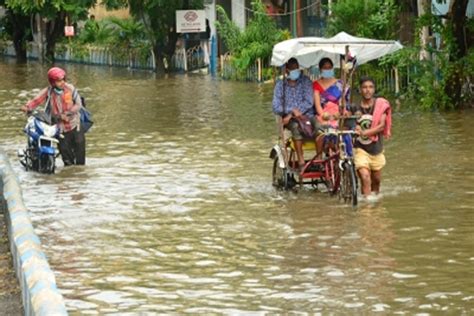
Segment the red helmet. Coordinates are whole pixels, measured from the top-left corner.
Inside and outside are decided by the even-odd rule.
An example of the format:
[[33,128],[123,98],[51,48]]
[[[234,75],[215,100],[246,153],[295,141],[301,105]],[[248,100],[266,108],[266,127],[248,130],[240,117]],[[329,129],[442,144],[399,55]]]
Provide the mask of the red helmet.
[[65,79],[66,75],[66,72],[62,69],[58,67],[54,67],[50,69],[49,70],[47,74],[48,76],[48,81],[52,84],[56,81],[58,80]]

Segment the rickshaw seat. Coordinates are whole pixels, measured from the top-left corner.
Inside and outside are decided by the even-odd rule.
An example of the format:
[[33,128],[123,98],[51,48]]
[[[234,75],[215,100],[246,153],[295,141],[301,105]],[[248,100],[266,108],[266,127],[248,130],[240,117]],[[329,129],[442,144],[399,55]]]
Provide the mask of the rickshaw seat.
[[[312,139],[306,139],[304,140],[303,141],[303,151],[305,151],[305,152],[310,150],[315,151],[316,149],[316,145],[314,140]],[[296,150],[295,147],[293,140],[290,138],[289,142],[289,146],[292,150]]]

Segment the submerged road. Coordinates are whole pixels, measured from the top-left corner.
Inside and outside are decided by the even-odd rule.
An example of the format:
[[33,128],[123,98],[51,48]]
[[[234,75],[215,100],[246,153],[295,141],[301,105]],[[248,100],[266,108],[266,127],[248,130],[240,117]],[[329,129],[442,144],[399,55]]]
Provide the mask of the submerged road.
[[386,143],[387,165],[383,172],[382,198],[376,203],[362,205],[355,211],[323,193],[308,189],[296,193],[276,191],[271,185],[272,161],[267,157],[278,135],[270,108],[272,86],[218,81],[205,76],[186,75],[158,77],[150,73],[67,64],[68,79],[79,87],[94,115],[96,124],[87,136],[88,161],[85,167],[64,168],[59,164],[57,175],[49,176],[24,171],[15,157],[16,151],[26,143],[21,131],[26,118],[16,109],[46,84],[46,70],[35,64],[20,66],[2,62],[0,72],[0,145],[9,155],[23,188],[23,195],[70,314],[224,313],[285,314],[292,312],[350,314],[419,314],[474,314],[474,204],[474,166],[472,160],[474,137],[474,111],[458,113],[418,113],[405,108],[394,114],[393,139]]

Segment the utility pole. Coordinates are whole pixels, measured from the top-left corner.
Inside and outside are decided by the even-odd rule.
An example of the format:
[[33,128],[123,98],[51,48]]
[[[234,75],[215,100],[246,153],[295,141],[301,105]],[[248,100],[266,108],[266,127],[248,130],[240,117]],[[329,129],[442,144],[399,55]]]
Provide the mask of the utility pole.
[[296,4],[297,0],[293,0],[292,3],[293,4],[289,7],[291,8],[290,12],[294,13],[291,16],[291,23],[292,35],[295,39],[298,36],[297,31],[297,19],[296,8]]
[[301,11],[301,0],[297,0],[296,3],[296,8],[295,8],[297,24],[297,36],[299,37],[303,36],[303,27]]

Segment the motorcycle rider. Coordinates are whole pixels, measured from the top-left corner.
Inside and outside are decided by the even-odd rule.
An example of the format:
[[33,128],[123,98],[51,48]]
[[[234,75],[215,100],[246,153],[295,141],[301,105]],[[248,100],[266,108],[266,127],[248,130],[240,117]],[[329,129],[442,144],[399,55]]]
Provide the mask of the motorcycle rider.
[[75,87],[71,84],[66,82],[66,72],[62,69],[58,67],[54,67],[48,70],[47,76],[50,86],[41,90],[38,95],[31,100],[25,105],[20,108],[23,112],[27,112],[31,111],[40,105],[45,103],[46,112],[50,114],[53,123],[57,123],[60,130],[64,137],[59,137],[59,150],[65,166],[74,165],[85,165],[85,148],[86,142],[84,133],[81,129],[79,112],[82,106],[81,98]]

